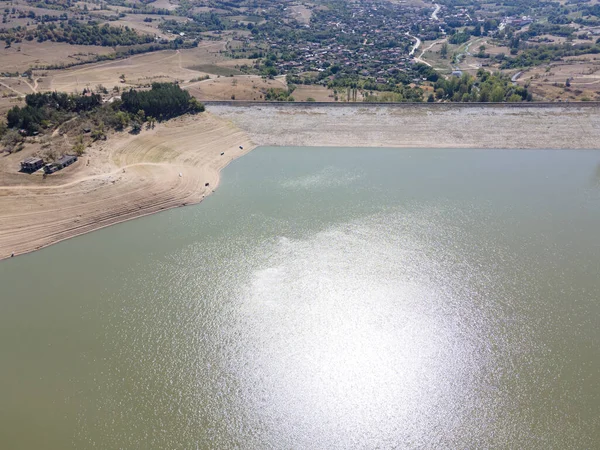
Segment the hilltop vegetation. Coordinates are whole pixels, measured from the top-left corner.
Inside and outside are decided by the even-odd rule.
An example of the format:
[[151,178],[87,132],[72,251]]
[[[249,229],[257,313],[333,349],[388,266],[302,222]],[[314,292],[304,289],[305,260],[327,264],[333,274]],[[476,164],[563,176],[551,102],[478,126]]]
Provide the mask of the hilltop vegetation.
[[[140,132],[144,123],[149,127],[153,127],[156,121],[165,120],[188,113],[196,113],[204,111],[204,106],[177,85],[170,83],[154,83],[149,91],[130,90],[123,94],[123,100],[103,104],[101,95],[89,91],[82,94],[69,94],[57,92],[40,93],[27,95],[25,99],[26,105],[22,107],[16,106],[8,111],[5,125],[0,126],[0,136],[6,150],[13,151],[20,148],[24,136],[42,134],[47,130],[56,129],[68,121],[75,120],[72,129],[78,130],[82,133],[89,133],[92,140],[105,139],[107,130],[122,130],[131,125],[132,133]],[[84,149],[84,138],[79,138],[73,150],[80,154]]]
[[71,118],[75,114],[93,110],[101,105],[101,96],[97,94],[83,95],[71,95],[64,93],[53,92],[51,93],[43,93],[31,94],[26,96],[26,106],[22,107],[15,106],[7,112],[7,127],[11,129],[20,129],[22,134],[30,135],[37,133],[53,124],[59,124]]
[[35,39],[38,42],[50,41],[55,42],[64,42],[69,44],[84,45],[92,45],[109,46],[142,44],[154,42],[154,37],[149,35],[140,35],[128,27],[114,27],[107,24],[101,26],[94,22],[84,23],[73,20],[67,22],[42,24],[33,29],[29,29],[20,27],[6,31],[0,32],[0,39],[4,40],[8,45],[21,42],[22,40],[31,41]]
[[131,114],[136,114],[140,111],[143,111],[145,116],[151,116],[161,120],[165,120],[188,113],[195,113],[204,111],[204,106],[201,104],[186,91],[182,90],[178,85],[171,83],[153,83],[150,91],[138,91],[132,89],[122,94],[122,109]]

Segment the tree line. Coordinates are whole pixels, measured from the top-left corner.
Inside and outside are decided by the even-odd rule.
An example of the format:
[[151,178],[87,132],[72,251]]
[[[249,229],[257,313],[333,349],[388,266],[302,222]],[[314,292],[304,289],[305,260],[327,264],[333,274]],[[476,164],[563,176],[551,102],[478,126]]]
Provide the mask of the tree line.
[[446,80],[441,78],[434,84],[435,93],[429,96],[428,101],[433,102],[435,99],[456,102],[513,102],[532,101],[532,96],[525,87],[514,85],[507,76],[500,74],[492,74],[480,68],[476,77],[474,77],[466,73],[459,77],[452,77]]
[[122,94],[122,99],[109,103],[103,104],[101,94],[85,91],[81,94],[70,94],[59,92],[28,94],[25,99],[26,105],[22,107],[16,106],[10,109],[6,116],[6,124],[1,129],[4,134],[11,132],[14,136],[34,135],[46,129],[57,127],[74,117],[97,125],[92,135],[96,139],[103,136],[105,128],[121,130],[130,125],[133,131],[139,131],[145,121],[152,127],[156,121],[165,120],[188,113],[204,112],[204,105],[200,103],[186,91],[182,90],[179,85],[172,83],[154,83],[149,91],[141,91],[132,89]]
[[70,94],[55,92],[49,93],[37,93],[27,95],[25,99],[26,105],[23,107],[15,106],[9,110],[6,117],[7,127],[22,130],[21,133],[29,135],[35,134],[48,126],[54,122],[60,123],[70,117],[75,113],[79,113],[92,110],[101,105],[101,95],[91,93],[84,95]]
[[4,40],[8,43],[13,42],[19,42],[23,40],[31,41],[35,39],[39,42],[49,41],[80,45],[118,46],[122,46],[142,44],[154,42],[155,38],[153,36],[145,34],[139,34],[134,30],[128,27],[113,27],[106,24],[101,26],[92,21],[85,23],[78,22],[70,19],[67,23],[63,22],[58,25],[54,23],[44,24],[39,24],[35,29],[28,29],[24,27],[20,27],[0,32],[0,39]]
[[144,115],[154,117],[160,120],[164,120],[188,113],[204,112],[204,106],[200,103],[186,91],[181,89],[179,85],[171,83],[153,83],[150,91],[138,91],[133,89],[123,93],[121,97],[122,103],[122,108],[129,113],[136,114],[140,111],[144,111]]
[[500,68],[505,69],[536,66],[554,61],[558,61],[565,57],[572,56],[577,56],[585,54],[596,54],[600,53],[600,44],[598,41],[596,44],[586,43],[573,45],[569,43],[538,46],[527,46],[517,57],[505,57]]

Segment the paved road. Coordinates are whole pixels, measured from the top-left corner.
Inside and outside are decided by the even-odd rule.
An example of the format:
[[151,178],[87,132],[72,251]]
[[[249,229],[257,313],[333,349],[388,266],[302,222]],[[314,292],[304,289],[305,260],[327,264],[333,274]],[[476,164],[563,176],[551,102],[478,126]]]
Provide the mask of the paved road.
[[409,32],[406,32],[406,35],[416,40],[416,41],[411,50],[409,53],[409,56],[413,56],[415,52],[420,46],[422,42],[418,37],[410,35]]
[[441,6],[436,3],[435,4],[435,9],[431,16],[431,19],[436,21],[440,19],[438,17],[437,15],[441,8]]

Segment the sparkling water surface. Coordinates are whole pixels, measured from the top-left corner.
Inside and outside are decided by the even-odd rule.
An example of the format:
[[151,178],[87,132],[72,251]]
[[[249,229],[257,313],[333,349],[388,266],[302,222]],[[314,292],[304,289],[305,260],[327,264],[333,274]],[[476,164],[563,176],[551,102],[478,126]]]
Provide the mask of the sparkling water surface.
[[64,242],[32,254],[0,262],[0,447],[10,449],[118,448],[131,449],[168,448],[600,448],[600,151],[556,151],[423,149],[261,148],[225,168],[220,188],[203,203],[128,222]]

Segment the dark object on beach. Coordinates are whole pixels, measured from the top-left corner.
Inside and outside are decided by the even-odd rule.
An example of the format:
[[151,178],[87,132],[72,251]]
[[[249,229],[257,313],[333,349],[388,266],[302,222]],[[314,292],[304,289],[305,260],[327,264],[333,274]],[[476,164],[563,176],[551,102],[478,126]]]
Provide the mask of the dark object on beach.
[[51,174],[68,166],[72,164],[77,160],[77,156],[73,155],[69,155],[67,154],[58,159],[56,162],[47,164],[43,167],[46,174]]
[[11,253],[11,258],[15,256],[14,252]]
[[221,152],[220,155],[223,156],[224,154],[224,152]]
[[34,172],[43,167],[43,161],[41,158],[33,157],[29,157],[24,160],[20,163],[22,171],[30,173]]
[[205,187],[208,187],[209,185],[209,184],[207,181],[205,184]]
[[243,150],[243,146],[239,146],[239,148]]

